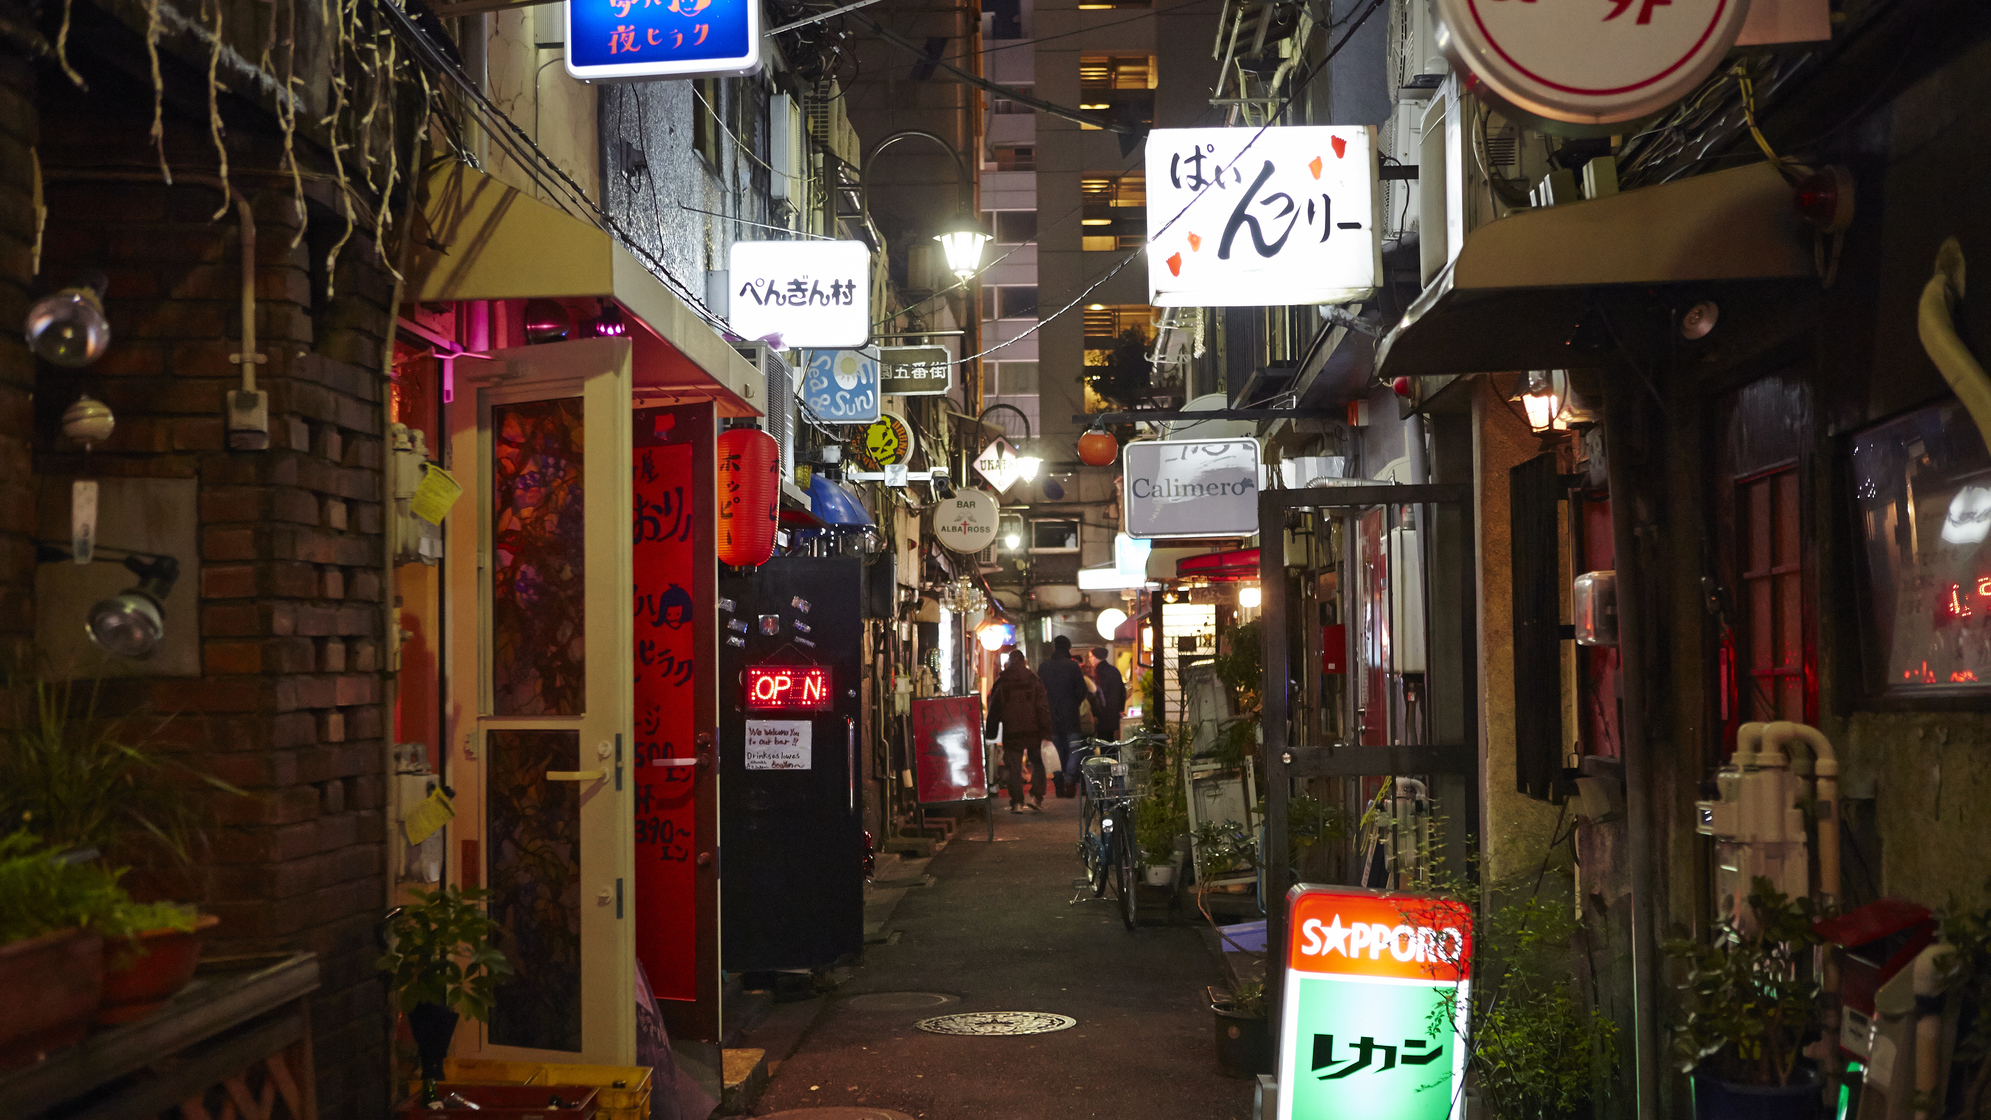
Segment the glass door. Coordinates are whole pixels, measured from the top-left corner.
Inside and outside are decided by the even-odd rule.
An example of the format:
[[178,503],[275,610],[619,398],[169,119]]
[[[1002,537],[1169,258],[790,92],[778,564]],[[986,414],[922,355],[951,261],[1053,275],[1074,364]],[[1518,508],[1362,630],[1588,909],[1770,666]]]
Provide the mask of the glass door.
[[514,972],[501,983],[487,1024],[466,1023],[455,1048],[459,1055],[633,1064],[635,1053],[632,812],[626,770],[631,728],[630,342],[595,338],[458,358],[448,418],[452,470],[465,492],[449,525],[450,586],[465,589],[453,602],[446,687],[458,844],[451,861],[457,882],[489,888],[487,904]]

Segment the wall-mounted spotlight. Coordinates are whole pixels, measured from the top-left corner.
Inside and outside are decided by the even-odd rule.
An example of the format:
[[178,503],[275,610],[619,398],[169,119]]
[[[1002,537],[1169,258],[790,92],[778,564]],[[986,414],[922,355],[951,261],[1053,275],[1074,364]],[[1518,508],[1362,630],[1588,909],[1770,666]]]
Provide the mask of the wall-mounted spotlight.
[[112,333],[101,302],[108,280],[100,273],[92,273],[70,286],[44,297],[33,304],[26,317],[24,330],[26,341],[36,354],[52,364],[69,368],[83,368],[98,359],[108,348]]
[[[86,630],[93,642],[112,655],[127,658],[144,658],[153,653],[165,636],[163,605],[179,575],[179,563],[174,557],[101,549],[124,553],[122,564],[138,578],[137,585],[96,603],[87,613]],[[37,561],[52,562],[72,559],[72,554],[61,546],[37,543]]]

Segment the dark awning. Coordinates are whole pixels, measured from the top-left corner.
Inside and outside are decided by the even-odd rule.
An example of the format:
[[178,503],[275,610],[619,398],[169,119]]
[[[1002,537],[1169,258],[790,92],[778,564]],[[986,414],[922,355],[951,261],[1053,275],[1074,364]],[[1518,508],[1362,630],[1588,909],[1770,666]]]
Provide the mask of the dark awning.
[[1607,364],[1609,351],[1582,354],[1568,344],[1601,290],[1814,277],[1813,235],[1794,212],[1791,188],[1774,166],[1761,163],[1582,202],[1518,213],[1468,233],[1462,250],[1432,282],[1377,347],[1375,362],[1378,379]]
[[1256,548],[1215,552],[1182,558],[1176,564],[1176,579],[1200,578],[1220,582],[1257,579],[1259,573],[1260,551]]

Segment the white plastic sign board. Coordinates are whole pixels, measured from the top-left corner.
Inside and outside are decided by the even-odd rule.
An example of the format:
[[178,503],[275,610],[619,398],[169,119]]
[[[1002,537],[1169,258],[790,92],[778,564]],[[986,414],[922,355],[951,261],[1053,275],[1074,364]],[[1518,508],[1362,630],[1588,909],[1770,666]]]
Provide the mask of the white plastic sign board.
[[802,400],[818,420],[827,423],[870,423],[880,419],[882,399],[879,390],[879,365],[875,356],[858,350],[819,350],[810,352],[802,381]]
[[749,770],[811,770],[812,725],[809,721],[748,720],[745,724],[744,769]]
[[862,241],[735,241],[730,248],[728,277],[730,321],[734,331],[745,339],[765,342],[777,350],[793,348],[855,348],[866,344],[871,332],[871,252]]
[[1720,64],[1741,31],[1750,6],[1745,0],[1598,0],[1590,4],[1516,2],[1512,0],[1435,0],[1434,9],[1445,26],[1440,39],[1455,66],[1465,69],[1479,90],[1524,112],[1549,121],[1603,127],[1636,121],[1676,102],[1698,86]]
[[1146,158],[1149,287],[1156,306],[1244,306],[1340,303],[1368,296],[1381,276],[1378,170],[1373,126],[1157,129],[1149,134]]
[[1140,539],[1244,536],[1258,532],[1259,446],[1254,438],[1208,440],[1136,441],[1128,443],[1123,450],[1123,505],[1126,535]]
[[761,15],[758,0],[571,0],[567,5],[565,64],[570,76],[583,81],[646,80],[741,75],[755,72],[760,66]]
[[946,547],[960,553],[976,553],[988,548],[994,541],[999,521],[999,504],[995,496],[985,491],[962,488],[956,490],[954,498],[937,500],[933,513],[933,527],[936,538]]
[[1288,893],[1288,940],[1280,1015],[1277,1120],[1316,1120],[1323,1117],[1360,1117],[1364,1120],[1461,1120],[1466,1114],[1464,1087],[1470,983],[1471,910],[1454,900],[1354,888],[1299,886]]

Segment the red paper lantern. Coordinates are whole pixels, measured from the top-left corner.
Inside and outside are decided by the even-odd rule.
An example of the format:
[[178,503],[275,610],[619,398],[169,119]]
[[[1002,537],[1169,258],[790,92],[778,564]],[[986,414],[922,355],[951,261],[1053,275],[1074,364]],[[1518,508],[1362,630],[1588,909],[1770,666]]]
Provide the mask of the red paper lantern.
[[717,441],[718,527],[717,555],[720,561],[731,566],[759,566],[772,556],[779,514],[780,488],[779,446],[773,436],[755,427],[736,427],[720,434]]
[[1118,442],[1112,434],[1102,429],[1094,428],[1081,435],[1077,442],[1077,450],[1081,461],[1086,465],[1098,467],[1109,466],[1115,462],[1119,448]]

